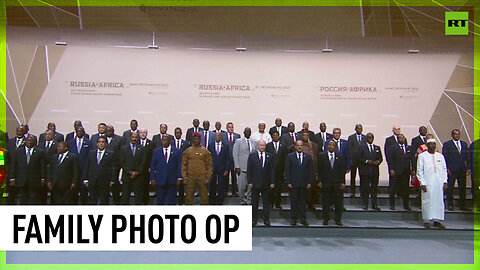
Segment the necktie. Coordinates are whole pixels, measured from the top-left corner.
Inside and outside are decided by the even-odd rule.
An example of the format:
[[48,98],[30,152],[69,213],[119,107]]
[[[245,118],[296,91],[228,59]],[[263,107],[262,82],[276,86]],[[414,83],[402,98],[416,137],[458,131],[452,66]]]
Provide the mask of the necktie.
[[132,150],[132,154],[135,158],[136,151],[136,148],[133,144],[131,150]]
[[456,141],[456,144],[458,152],[461,153],[461,146],[459,141]]
[[337,147],[338,151],[340,151],[340,147],[341,145],[340,140],[337,140],[336,143],[337,143]]
[[333,153],[330,153],[330,163],[332,170],[334,165],[334,160]]
[[233,141],[232,134],[231,132],[229,135],[229,141],[231,145]]
[[275,148],[275,152],[278,153],[278,142],[275,142],[274,144]]
[[141,142],[142,148],[144,145],[145,141],[143,139]]
[[206,131],[205,130],[204,141],[205,147],[209,146],[207,144],[207,136],[208,132]]
[[64,154],[60,154],[58,160],[58,164],[61,164],[62,159]]
[[221,144],[217,143],[216,152],[217,155],[219,155],[220,151],[220,145]]
[[299,164],[302,165],[302,154],[299,153],[298,156]]
[[426,137],[422,137],[423,142],[426,143]]
[[361,143],[361,135],[358,135],[358,142]]
[[102,152],[100,151],[98,151],[97,156],[97,164],[99,164],[102,158]]
[[247,139],[248,151],[250,154],[251,150],[250,141]]
[[373,152],[373,146],[374,145],[370,144],[370,152]]
[[77,150],[79,154],[81,151],[81,145],[82,147],[81,139],[78,139],[77,146]]
[[277,130],[279,134],[280,137],[281,135],[281,127],[277,127]]
[[180,149],[180,140],[177,140],[177,149]]
[[195,126],[194,131],[194,132],[198,132],[198,130]]
[[165,152],[164,156],[165,158],[165,162],[168,163],[168,148],[165,148]]
[[291,138],[293,143],[295,143],[295,140],[294,135],[295,134],[291,133]]
[[19,147],[21,143],[21,139],[18,139],[17,137],[16,147],[18,148]]
[[405,149],[403,144],[401,145],[402,153],[404,156],[405,154]]
[[51,143],[49,140],[47,143],[47,147],[46,145],[47,150],[50,148],[51,144]]
[[323,142],[326,142],[325,133],[322,133],[322,138]]
[[27,150],[26,160],[27,164],[29,164],[31,156],[31,150],[29,147]]
[[263,168],[264,165],[263,160],[263,152],[261,152],[260,155],[260,159],[261,167]]

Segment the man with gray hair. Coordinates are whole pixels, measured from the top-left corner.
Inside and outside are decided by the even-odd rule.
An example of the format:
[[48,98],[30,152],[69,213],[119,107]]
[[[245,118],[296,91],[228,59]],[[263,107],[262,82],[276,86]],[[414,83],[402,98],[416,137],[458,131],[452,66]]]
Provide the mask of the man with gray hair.
[[428,139],[426,144],[429,150],[420,154],[417,161],[417,177],[420,182],[420,186],[422,191],[422,215],[424,222],[424,227],[428,229],[432,226],[431,222],[433,222],[433,227],[444,229],[446,228],[439,222],[444,220],[444,211],[443,190],[448,189],[447,176],[447,168],[445,159],[443,155],[435,151],[436,149],[436,143],[435,139]]
[[244,137],[237,139],[233,147],[233,156],[235,171],[237,175],[238,192],[240,200],[240,204],[243,205],[251,204],[251,189],[247,187],[247,165],[248,157],[250,153],[256,150],[256,145],[251,139],[251,130],[248,126],[244,130]]

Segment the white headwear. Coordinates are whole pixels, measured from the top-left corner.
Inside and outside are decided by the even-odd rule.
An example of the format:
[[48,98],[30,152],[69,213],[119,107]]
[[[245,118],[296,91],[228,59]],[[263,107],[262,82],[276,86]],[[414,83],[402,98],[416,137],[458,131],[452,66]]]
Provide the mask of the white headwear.
[[429,143],[436,143],[436,140],[432,138],[428,139],[427,139],[426,143],[428,144]]

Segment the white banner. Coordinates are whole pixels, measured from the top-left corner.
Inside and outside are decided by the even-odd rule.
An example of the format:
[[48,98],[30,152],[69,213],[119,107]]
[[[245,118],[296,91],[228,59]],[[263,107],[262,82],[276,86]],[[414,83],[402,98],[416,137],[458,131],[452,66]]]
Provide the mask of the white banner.
[[1,221],[0,226],[0,250],[69,250],[73,251],[84,250],[125,250],[214,251],[224,250],[233,251],[252,251],[251,207],[241,206],[5,206],[0,208]]

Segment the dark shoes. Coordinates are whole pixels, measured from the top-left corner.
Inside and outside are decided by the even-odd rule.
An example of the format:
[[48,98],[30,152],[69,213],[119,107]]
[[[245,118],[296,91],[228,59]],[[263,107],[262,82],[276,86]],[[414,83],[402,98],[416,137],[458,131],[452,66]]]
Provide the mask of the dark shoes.
[[427,229],[430,229],[431,227],[430,223],[424,223],[424,227]]
[[324,226],[328,226],[329,222],[330,221],[324,220],[323,223]]
[[412,209],[408,206],[407,206],[403,208],[405,209],[403,210],[412,211]]
[[451,205],[449,206],[448,207],[448,211],[454,211],[454,207]]
[[291,226],[295,227],[297,223],[295,220],[292,220],[290,224],[291,224]]
[[337,221],[335,222],[337,226],[343,227],[343,223],[341,221]]
[[308,227],[309,225],[307,221],[302,221],[300,222],[304,227]]
[[264,222],[265,227],[271,227],[271,223],[269,221],[265,221],[267,222]]
[[390,206],[390,210],[395,210],[395,206]]
[[441,229],[445,229],[445,226],[443,225],[439,222],[435,221],[433,224],[433,228],[434,227]]
[[368,210],[368,206],[364,206],[362,209],[366,211]]
[[380,211],[381,209],[377,206],[373,206],[372,208],[373,210]]

